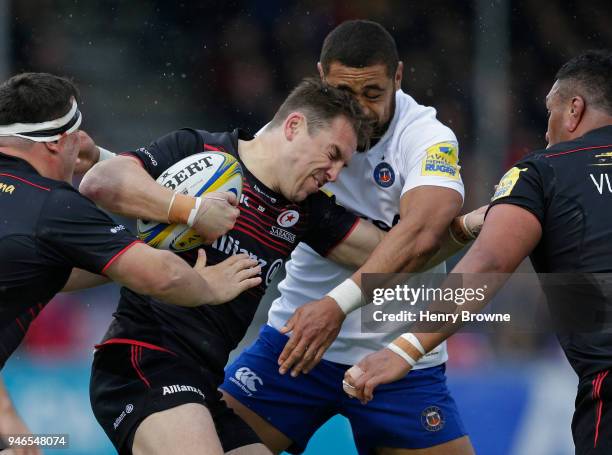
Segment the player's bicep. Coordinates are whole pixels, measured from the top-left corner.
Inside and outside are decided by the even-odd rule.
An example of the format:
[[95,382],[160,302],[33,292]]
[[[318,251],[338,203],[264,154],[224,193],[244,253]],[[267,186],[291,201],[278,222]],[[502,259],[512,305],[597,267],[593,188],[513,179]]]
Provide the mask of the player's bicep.
[[400,200],[400,218],[403,226],[410,225],[414,232],[427,233],[438,238],[445,233],[452,220],[459,214],[463,203],[462,195],[454,189],[438,186],[425,185],[416,187],[404,193]]
[[503,203],[494,206],[489,210],[480,234],[466,255],[459,263],[453,272],[460,273],[464,270],[472,272],[491,273],[512,273],[526,257],[530,254],[540,241],[542,234],[542,227],[536,215],[528,209],[516,205]]
[[117,223],[94,205],[91,201],[72,189],[62,188],[53,190],[42,209],[36,228],[36,235],[38,250],[51,262],[66,265],[83,269],[93,273],[100,273],[109,261],[126,248],[138,240],[122,225]]
[[336,262],[352,267],[360,267],[383,239],[385,232],[375,226],[371,223],[360,219],[344,240],[331,250],[327,257]]

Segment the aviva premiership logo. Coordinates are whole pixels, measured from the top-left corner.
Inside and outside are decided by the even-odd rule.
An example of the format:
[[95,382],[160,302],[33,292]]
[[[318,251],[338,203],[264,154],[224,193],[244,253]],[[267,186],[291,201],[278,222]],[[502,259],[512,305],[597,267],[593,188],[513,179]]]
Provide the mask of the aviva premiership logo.
[[426,155],[422,162],[421,176],[437,176],[446,177],[454,179],[459,179],[459,173],[460,167],[458,164],[458,153],[456,144],[445,142],[433,145],[426,150]]

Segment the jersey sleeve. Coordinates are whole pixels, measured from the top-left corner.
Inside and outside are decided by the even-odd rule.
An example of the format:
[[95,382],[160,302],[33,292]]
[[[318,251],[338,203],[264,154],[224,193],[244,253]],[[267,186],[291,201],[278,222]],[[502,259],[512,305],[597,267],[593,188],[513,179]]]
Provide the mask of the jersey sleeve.
[[42,208],[36,229],[37,244],[39,251],[49,262],[83,269],[93,273],[103,273],[106,267],[130,247],[139,242],[124,226],[115,222],[105,213],[96,207],[94,203],[74,190],[67,188],[58,188],[53,190]]
[[354,214],[350,212],[340,205],[336,203],[335,196],[321,190],[309,197],[310,208],[309,209],[309,229],[305,236],[300,240],[307,244],[321,256],[325,256],[336,246],[344,240],[357,225],[359,218]]
[[151,176],[156,179],[167,169],[177,162],[193,154],[203,151],[200,137],[196,131],[191,129],[182,129],[170,133],[156,140],[147,147],[142,147],[134,151],[127,152],[122,155],[133,156],[137,158],[142,162],[144,167]]
[[458,191],[464,198],[464,187],[460,173],[458,142],[452,130],[442,125],[425,135],[418,135],[418,128],[414,128],[402,135],[399,145],[401,149],[399,163],[402,168],[401,173],[405,175],[401,195],[416,187],[425,185],[446,187]]
[[544,220],[546,208],[549,200],[552,169],[542,159],[532,158],[528,158],[518,162],[503,175],[490,202],[489,209],[495,205],[502,204],[512,204],[523,208],[534,214],[542,225]]

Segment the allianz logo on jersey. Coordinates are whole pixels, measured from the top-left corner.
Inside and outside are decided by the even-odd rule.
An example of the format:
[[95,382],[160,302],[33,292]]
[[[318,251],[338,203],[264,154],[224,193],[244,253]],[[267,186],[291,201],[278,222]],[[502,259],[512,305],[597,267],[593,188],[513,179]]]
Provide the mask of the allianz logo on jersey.
[[180,392],[184,392],[186,391],[195,393],[199,395],[205,400],[205,394],[198,388],[192,386],[186,385],[171,385],[169,386],[163,386],[162,393],[163,396]]
[[230,377],[229,380],[246,393],[248,396],[252,396],[253,392],[257,392],[257,386],[263,386],[263,382],[259,376],[247,367],[240,367],[236,372],[233,377]]
[[248,254],[251,259],[258,261],[258,265],[263,269],[267,265],[267,261],[258,257],[258,256],[251,252],[243,248],[240,248],[240,241],[227,234],[226,234],[214,241],[211,247],[216,249],[225,254],[230,255],[234,255],[242,253]]

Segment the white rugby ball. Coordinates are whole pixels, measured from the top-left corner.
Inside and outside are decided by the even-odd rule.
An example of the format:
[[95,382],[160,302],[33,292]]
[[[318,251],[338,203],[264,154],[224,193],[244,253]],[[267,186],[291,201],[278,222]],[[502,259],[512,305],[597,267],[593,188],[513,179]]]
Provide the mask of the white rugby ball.
[[[239,200],[241,195],[243,174],[240,164],[233,156],[222,152],[202,152],[185,158],[164,171],[156,180],[160,184],[171,189],[177,193],[197,197],[211,192],[222,191],[233,192]],[[152,247],[178,252],[186,251],[199,246],[203,243],[200,236],[192,229],[186,225],[162,223],[138,219],[137,224],[138,237]]]

